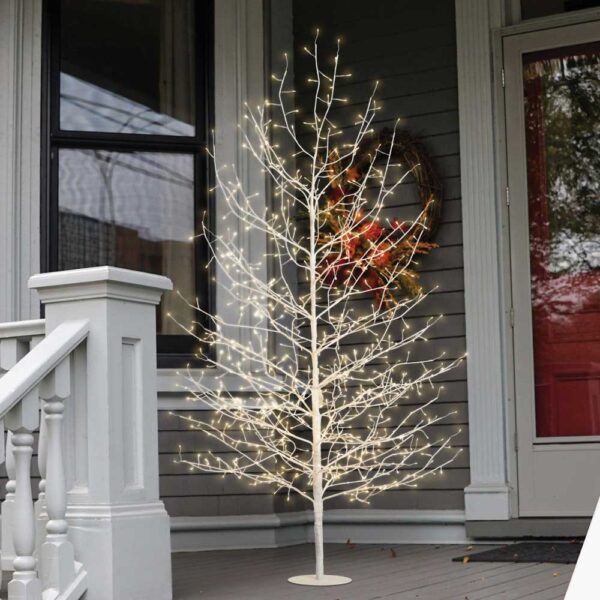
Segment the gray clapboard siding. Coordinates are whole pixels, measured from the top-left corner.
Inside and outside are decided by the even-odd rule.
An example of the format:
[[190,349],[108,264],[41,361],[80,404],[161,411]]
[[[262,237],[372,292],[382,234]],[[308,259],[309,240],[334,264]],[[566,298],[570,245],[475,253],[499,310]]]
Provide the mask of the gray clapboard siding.
[[[465,351],[462,240],[456,61],[453,0],[422,0],[418,2],[375,1],[367,5],[357,0],[293,0],[297,103],[300,108],[307,102],[309,89],[303,84],[310,62],[301,47],[311,43],[316,26],[320,26],[323,48],[329,53],[337,36],[342,38],[342,66],[352,72],[352,77],[341,82],[340,94],[351,98],[349,103],[335,111],[334,119],[341,126],[360,110],[372,91],[374,80],[379,80],[377,96],[383,108],[377,116],[375,127],[393,126],[397,117],[402,118],[401,125],[420,137],[433,160],[444,187],[444,201],[441,224],[435,241],[441,246],[420,260],[421,284],[431,293],[412,311],[410,321],[416,326],[429,316],[446,315],[432,330],[426,348],[417,350],[422,357],[429,357],[447,349],[450,357],[459,357]],[[193,458],[198,450],[219,448],[168,411],[159,411],[159,457],[162,497],[170,514],[176,516],[262,514],[306,509],[305,503],[295,496],[273,495],[271,490],[252,487],[248,483],[196,472],[177,462],[180,444],[186,458]],[[431,439],[462,431],[454,440],[453,447],[463,450],[443,475],[420,482],[418,488],[390,491],[373,498],[369,508],[396,509],[462,509],[463,489],[469,481],[466,369],[464,364],[439,377],[437,382],[444,387],[437,404],[429,411],[431,415],[453,413],[443,424],[432,428]],[[412,219],[421,209],[415,184],[408,177],[388,204],[382,218]],[[340,498],[328,508],[360,507]],[[209,418],[211,412],[186,410],[179,413]],[[366,309],[371,301],[364,299],[353,302],[358,310]],[[416,406],[418,399],[407,399],[403,410]],[[423,398],[428,400],[432,395],[424,389]],[[455,450],[444,450],[444,458]],[[360,344],[359,340],[352,339],[349,343]],[[273,71],[279,71],[274,60]]]
[[[163,494],[165,497],[186,495],[195,496],[238,496],[247,493],[247,482],[234,478],[217,475],[205,475],[201,477],[186,478],[176,475],[164,475],[162,485]],[[468,469],[448,468],[441,473],[426,477],[419,485],[419,489],[430,490],[436,490],[449,488],[462,489],[468,484]],[[268,493],[270,488],[266,485],[258,485],[255,493]],[[414,471],[406,471],[407,476]]]
[[[167,475],[175,475],[185,477],[189,475],[189,468],[177,460],[179,456],[178,454],[167,454],[161,454],[159,462],[162,474]],[[460,454],[454,461],[451,468],[468,468],[469,462],[469,455],[467,447],[456,444],[453,448],[463,448]],[[454,449],[444,449],[441,454],[446,458],[454,453]],[[194,454],[185,454],[183,458],[193,460],[195,456]],[[459,404],[455,404],[452,409],[459,408]],[[447,407],[445,407],[438,412],[443,413]],[[227,452],[222,455],[227,457]]]
[[[269,514],[274,513],[274,504],[272,494],[268,502],[264,496],[250,494],[247,489],[242,495],[220,496],[211,496],[203,494],[198,496],[186,495],[167,496],[161,491],[161,497],[170,516],[203,516],[224,515]],[[296,510],[304,510],[303,506]],[[190,475],[189,479],[194,479]]]
[[[167,432],[161,432],[159,438],[159,445],[161,452],[172,454],[177,453],[180,445],[187,449],[202,448],[208,450],[218,452],[226,452],[228,448],[217,440],[208,438],[202,431],[188,430],[187,431]],[[429,430],[431,439],[434,440],[441,437],[445,438],[455,434],[460,430],[455,440],[456,444],[462,446],[466,445],[468,438],[466,425],[461,426],[460,428],[453,424],[444,423]],[[438,412],[443,413],[445,409],[441,408]],[[227,479],[219,475],[223,480]]]
[[[403,489],[390,491],[374,496],[365,508],[374,509],[386,509],[393,510],[397,509],[410,510],[445,510],[462,506],[464,495],[464,486],[459,488],[448,487],[442,490],[436,489],[427,489],[419,487],[415,489]],[[362,507],[346,499],[339,497],[329,502],[326,508],[333,509],[351,508],[354,509]]]
[[403,33],[407,31],[423,28],[423,15],[427,15],[427,25],[445,23],[448,18],[453,16],[453,8],[451,4],[446,4],[444,0],[435,3],[431,3],[423,7],[423,3],[411,2],[405,2],[401,11],[393,11],[392,2],[385,0],[378,2],[373,2],[368,5],[348,2],[344,0],[328,0],[327,7],[331,14],[328,20],[321,19],[321,14],[315,13],[314,18],[319,19],[318,23],[321,28],[331,24],[331,30],[325,29],[325,34],[342,35],[354,29],[358,29],[363,32],[364,38],[376,38],[379,34],[392,33]]
[[214,412],[205,410],[199,411],[187,410],[183,411],[158,411],[159,433],[160,494],[170,516],[196,516],[258,514],[268,514],[274,512],[274,497],[271,489],[260,490],[251,486],[249,482],[243,482],[234,492],[230,490],[226,491],[223,485],[229,485],[229,480],[238,481],[234,478],[225,478],[203,473],[180,463],[180,449],[185,459],[193,460],[198,452],[211,451],[227,453],[226,449],[200,431],[190,429],[190,425],[179,416],[191,416],[202,421],[214,418]]
[[[442,314],[458,313],[464,310],[464,293],[461,293],[463,286],[463,268],[457,268],[455,269],[447,269],[442,271],[420,272],[420,280],[425,289],[431,290],[428,296],[420,306],[428,308],[433,307],[434,302],[438,304],[435,308],[435,314],[444,313]],[[418,310],[412,314],[420,314]]]
[[[444,89],[397,97],[381,98],[382,94],[378,87],[377,98],[377,104],[379,108],[376,118],[381,121],[393,120],[401,114],[403,119],[425,114],[442,113],[452,110],[458,110],[458,101],[455,88]],[[357,114],[361,113],[365,104],[361,102],[349,102],[331,111],[331,120],[337,124],[349,123],[356,120]],[[346,96],[345,91],[341,91],[342,95]],[[392,91],[387,86],[387,92]],[[398,81],[401,85],[401,77]]]
[[[341,82],[338,95],[348,98],[348,103],[333,111],[332,120],[346,132],[370,96],[375,79],[379,79],[377,97],[381,108],[374,121],[374,128],[392,127],[398,117],[402,126],[420,138],[433,160],[444,187],[444,204],[440,228],[434,240],[440,247],[419,260],[421,283],[431,294],[413,310],[410,321],[416,326],[427,316],[447,315],[429,331],[427,343],[415,344],[410,354],[417,359],[436,356],[445,351],[449,358],[460,357],[465,350],[463,262],[458,124],[458,109],[453,1],[425,0],[418,3],[398,2],[373,2],[366,11],[364,3],[357,0],[334,0],[327,3],[327,10],[316,0],[294,2],[294,25],[297,53],[295,58],[299,107],[310,101],[310,88],[303,82],[311,59],[301,52],[301,46],[310,44],[315,26],[321,28],[321,55],[331,54],[333,41],[338,35],[342,38],[341,72],[351,72],[352,77]],[[463,489],[469,483],[468,452],[462,452],[453,465],[440,476],[424,480],[417,489],[387,492],[374,498],[369,508],[415,509],[463,508]],[[430,428],[432,440],[460,431],[453,446],[467,448],[467,398],[464,363],[456,369],[441,376],[446,389],[431,414],[444,414],[449,409],[456,412],[443,423]],[[420,201],[415,186],[410,177],[399,188],[383,213],[382,218],[414,218],[420,210]],[[370,299],[353,301],[353,307],[360,312],[368,307]],[[361,340],[347,339],[348,346],[360,350]],[[340,498],[336,503],[335,508],[355,506]],[[401,410],[408,410],[414,404],[405,404]],[[299,291],[307,290],[301,281]]]
[[[456,88],[456,69],[451,67],[441,67],[419,72],[403,73],[396,75],[389,75],[378,82],[378,88],[377,98],[385,104],[389,100],[397,98],[407,98],[412,96]],[[373,89],[373,80],[357,81],[355,77],[343,84],[343,93],[350,98],[363,98],[371,93]]]

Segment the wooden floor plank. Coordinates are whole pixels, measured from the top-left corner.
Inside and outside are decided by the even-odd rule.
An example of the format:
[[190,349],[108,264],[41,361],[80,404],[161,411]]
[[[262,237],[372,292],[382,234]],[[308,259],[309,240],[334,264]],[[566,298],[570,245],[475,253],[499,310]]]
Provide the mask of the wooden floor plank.
[[[530,569],[536,565],[530,565],[506,563],[501,564],[495,563],[483,563],[497,568],[481,574],[475,573],[470,569],[462,574],[460,578],[436,585],[426,584],[421,587],[420,591],[425,592],[438,600],[449,600],[460,594],[464,596],[492,588],[504,587],[508,584],[513,585],[515,581],[530,576]],[[397,598],[404,600],[401,596]]]
[[286,583],[290,575],[313,572],[313,549],[310,544],[283,548],[186,553],[173,554],[174,600],[452,600],[556,600],[564,596],[574,565],[562,565],[522,563],[454,563],[451,559],[478,548],[468,549],[464,546],[404,545],[367,545],[333,544],[325,546],[326,572],[347,575],[354,579],[350,585],[334,588],[306,588]]
[[[486,585],[479,590],[468,593],[469,600],[518,600],[529,595],[538,600],[537,593],[542,591],[549,587],[560,585],[566,581],[563,579],[558,579],[553,576],[555,565],[541,564],[529,566],[536,567],[526,571],[522,571],[509,581],[495,582],[486,582]],[[567,574],[566,583],[568,583],[571,574]]]
[[421,576],[420,580],[416,581],[409,587],[403,585],[401,589],[389,594],[389,600],[405,600],[405,598],[413,598],[419,592],[425,592],[439,600],[453,597],[455,593],[460,593],[470,588],[479,589],[481,582],[491,578],[514,576],[513,570],[505,566],[492,563],[479,563],[467,570],[458,568],[457,564],[452,564],[450,571],[444,571],[442,565],[429,565],[429,575],[426,580]]

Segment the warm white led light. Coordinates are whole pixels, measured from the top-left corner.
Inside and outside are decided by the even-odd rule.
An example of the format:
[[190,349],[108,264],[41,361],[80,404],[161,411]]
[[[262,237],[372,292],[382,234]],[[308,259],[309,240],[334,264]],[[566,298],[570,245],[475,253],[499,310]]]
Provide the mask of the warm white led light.
[[[287,55],[283,77],[272,76],[279,86],[275,97],[248,111],[241,128],[243,147],[272,180],[274,208],[265,208],[264,198],[247,192],[232,166],[215,169],[216,185],[223,199],[223,220],[235,216],[241,227],[264,233],[270,246],[258,259],[241,242],[235,227],[218,234],[205,228],[204,237],[219,275],[216,283],[239,311],[236,319],[206,312],[197,301],[192,305],[203,316],[193,326],[203,349],[216,346],[216,353],[204,352],[205,361],[217,371],[218,386],[188,372],[182,376],[189,393],[213,412],[214,418],[180,415],[190,426],[207,434],[210,450],[181,449],[180,462],[199,471],[242,477],[254,484],[301,496],[315,507],[316,576],[323,577],[323,502],[342,496],[362,504],[385,490],[416,486],[424,476],[442,471],[459,450],[451,450],[450,442],[460,431],[431,441],[431,428],[449,415],[428,410],[440,394],[432,382],[459,362],[428,355],[426,335],[438,319],[407,319],[427,295],[400,299],[391,305],[376,305],[350,274],[346,285],[333,287],[323,273],[327,258],[339,251],[357,223],[379,220],[388,199],[405,179],[393,170],[398,167],[382,147],[375,151],[361,181],[356,182],[342,228],[325,239],[321,230],[328,217],[327,199],[332,183],[330,172],[346,172],[373,129],[372,125],[377,109],[373,93],[358,119],[353,138],[331,120],[333,110],[348,101],[336,94],[338,80],[349,74],[338,74],[339,45],[331,73],[324,73],[316,43],[313,50],[305,49],[314,59],[315,73],[308,79],[314,86],[313,113],[302,118],[313,139],[299,134],[294,121],[293,90],[287,88]],[[393,265],[394,273],[378,290],[384,293],[409,264]],[[229,377],[246,385],[244,395],[228,391]],[[279,142],[284,132],[289,155],[283,157]],[[339,135],[345,142],[338,145],[331,141]],[[254,335],[239,336],[246,329]]]

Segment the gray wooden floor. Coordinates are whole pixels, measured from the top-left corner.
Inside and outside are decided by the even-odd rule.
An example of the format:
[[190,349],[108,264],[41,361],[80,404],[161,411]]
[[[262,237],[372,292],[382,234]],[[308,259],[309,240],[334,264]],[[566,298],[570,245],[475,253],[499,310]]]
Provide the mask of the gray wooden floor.
[[326,572],[353,577],[353,581],[350,585],[322,589],[297,586],[287,583],[288,576],[313,572],[312,546],[306,545],[275,549],[220,551],[196,553],[181,553],[173,555],[174,600],[409,600],[558,600],[564,597],[574,565],[493,563],[453,563],[450,558],[480,550],[476,547],[409,545],[393,546],[361,545],[351,546],[335,544],[326,546]]

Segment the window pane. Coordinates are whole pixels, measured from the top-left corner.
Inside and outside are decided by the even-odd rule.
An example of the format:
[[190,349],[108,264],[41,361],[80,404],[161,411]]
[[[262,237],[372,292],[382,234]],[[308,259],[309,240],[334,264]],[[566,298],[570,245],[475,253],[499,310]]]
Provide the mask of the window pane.
[[528,187],[528,199],[537,435],[542,437],[600,435],[600,67],[600,43],[525,54],[523,64]]
[[60,81],[60,128],[67,130],[193,136],[195,129],[194,0],[61,0]]
[[[96,150],[81,150],[61,149],[59,155],[59,270],[109,265],[166,275],[172,279],[175,289],[192,302],[195,297],[195,256],[192,238],[195,232],[194,223],[193,156],[183,154],[151,153],[125,153]],[[167,294],[161,303],[158,321],[158,333],[180,335],[183,331],[165,314],[170,313],[183,324],[191,324],[195,313],[174,291]]]
[[567,12],[600,6],[600,0],[521,0],[521,19],[527,19],[541,17],[549,15]]

